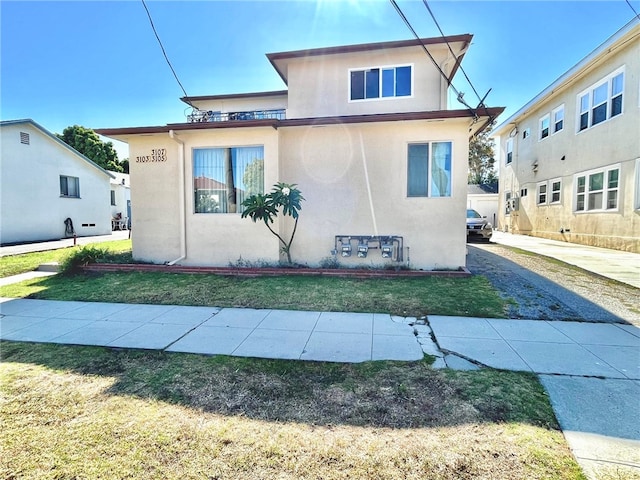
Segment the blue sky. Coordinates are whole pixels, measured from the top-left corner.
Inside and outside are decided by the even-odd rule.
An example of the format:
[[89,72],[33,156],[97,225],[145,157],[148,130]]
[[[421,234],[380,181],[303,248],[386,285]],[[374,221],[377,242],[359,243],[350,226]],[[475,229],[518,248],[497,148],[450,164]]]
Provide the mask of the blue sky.
[[[0,119],[31,118],[51,131],[60,133],[66,126],[76,124],[92,128],[160,125],[185,121],[186,105],[178,100],[183,94],[165,61],[141,1],[0,1],[1,42],[0,61]],[[330,46],[414,38],[388,0],[210,1],[146,1],[167,54],[189,96],[280,90],[286,87],[266,58],[266,53]],[[591,1],[486,1],[430,0],[429,4],[445,34],[473,33],[473,42],[462,65],[481,96],[491,89],[486,104],[508,107],[498,121],[508,117],[632,19],[634,12],[625,0]],[[422,0],[396,0],[421,37],[436,37],[440,35]],[[460,71],[453,83],[470,104],[478,104],[475,95]],[[640,0],[628,0],[635,10],[640,13]],[[126,148],[117,145],[120,158],[127,156]]]

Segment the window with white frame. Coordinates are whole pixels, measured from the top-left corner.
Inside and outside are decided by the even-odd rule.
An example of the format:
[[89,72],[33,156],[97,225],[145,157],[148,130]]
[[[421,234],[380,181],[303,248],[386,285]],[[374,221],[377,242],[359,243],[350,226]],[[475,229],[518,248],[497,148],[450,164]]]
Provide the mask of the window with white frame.
[[575,191],[575,212],[618,210],[619,197],[619,180],[620,166],[617,165],[609,167],[595,170],[575,175],[574,179]]
[[408,144],[407,193],[408,197],[451,197],[452,173],[452,142],[432,142],[430,143]]
[[506,164],[508,164],[512,163],[513,159],[513,138],[508,138],[506,142]]
[[564,105],[562,105],[553,110],[552,114],[553,124],[553,134],[560,132],[564,126]]
[[561,202],[561,197],[562,179],[558,178],[549,181],[549,188],[551,197],[550,198],[550,204],[556,204]]
[[396,97],[412,96],[412,65],[404,65],[402,66],[379,67],[364,69],[350,70],[350,101]]
[[550,115],[548,114],[539,119],[539,139],[541,140],[549,136],[550,130]]
[[251,195],[264,193],[264,146],[249,146],[245,147],[193,149],[194,213],[241,213],[243,209],[242,202]]
[[622,67],[578,95],[578,131],[583,131],[618,115],[623,113],[624,69]]
[[542,182],[537,183],[537,204],[540,205],[547,204],[548,198],[548,185],[546,181]]
[[60,175],[59,179],[60,183],[60,197],[80,198],[79,187],[79,178],[77,177],[68,176]]
[[111,206],[115,206],[116,204],[116,194],[115,190],[111,190],[110,192],[111,202]]

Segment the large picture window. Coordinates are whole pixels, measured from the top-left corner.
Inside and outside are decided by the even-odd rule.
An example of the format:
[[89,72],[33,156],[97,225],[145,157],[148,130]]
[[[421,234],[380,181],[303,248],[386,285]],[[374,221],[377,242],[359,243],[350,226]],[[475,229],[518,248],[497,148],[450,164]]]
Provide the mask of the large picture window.
[[619,69],[593,86],[578,95],[578,131],[582,131],[594,126],[622,113],[623,105],[624,75],[624,69]]
[[575,209],[577,212],[613,210],[617,210],[618,206],[619,186],[619,166],[614,166],[606,169],[601,169],[579,174],[575,176]]
[[412,66],[398,66],[396,67],[379,67],[367,69],[353,70],[350,73],[350,100],[356,100],[375,99],[389,97],[396,97],[411,96],[412,92]]
[[79,178],[77,177],[66,176],[60,175],[59,179],[60,183],[60,196],[65,197],[78,198],[80,197],[79,186]]
[[451,163],[452,151],[452,142],[434,142],[430,143],[409,144],[408,149],[407,197],[451,197],[451,179],[452,167]]
[[251,195],[264,193],[264,148],[260,146],[244,147],[193,149],[194,205],[194,213],[242,213],[242,202]]

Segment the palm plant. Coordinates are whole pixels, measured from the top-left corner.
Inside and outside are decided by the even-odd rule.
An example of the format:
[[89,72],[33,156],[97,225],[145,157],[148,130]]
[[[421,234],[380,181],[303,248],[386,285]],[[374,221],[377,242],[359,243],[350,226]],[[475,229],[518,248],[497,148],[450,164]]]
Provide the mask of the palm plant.
[[[244,208],[242,214],[242,218],[249,217],[255,222],[259,220],[263,221],[272,234],[276,236],[282,245],[281,249],[287,256],[288,263],[292,264],[290,249],[296,232],[299,216],[299,210],[301,210],[301,203],[304,199],[296,184],[290,184],[279,182],[273,186],[272,191],[266,195],[262,194],[255,194],[244,200],[242,204]],[[274,222],[274,217],[277,217],[280,208],[282,208],[282,214],[286,216],[290,216],[295,219],[293,230],[288,242],[283,239],[281,235],[274,231],[270,224]]]

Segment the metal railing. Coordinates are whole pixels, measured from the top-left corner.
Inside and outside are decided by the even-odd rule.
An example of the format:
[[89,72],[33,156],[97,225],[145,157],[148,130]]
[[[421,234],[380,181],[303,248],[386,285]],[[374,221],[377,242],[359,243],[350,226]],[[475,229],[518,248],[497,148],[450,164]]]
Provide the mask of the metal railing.
[[232,112],[206,111],[195,111],[187,116],[188,123],[215,122],[235,121],[258,120],[272,119],[283,120],[287,117],[284,109],[276,109],[274,110],[262,110],[254,111]]

